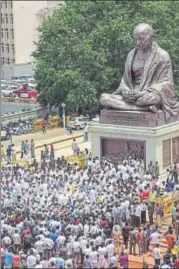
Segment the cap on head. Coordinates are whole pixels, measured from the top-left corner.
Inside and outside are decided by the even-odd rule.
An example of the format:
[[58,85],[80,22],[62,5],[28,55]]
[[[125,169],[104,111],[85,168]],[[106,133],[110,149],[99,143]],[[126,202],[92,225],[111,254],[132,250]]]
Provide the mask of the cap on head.
[[133,32],[133,36],[137,33],[142,32],[144,33],[148,33],[151,37],[154,36],[154,31],[152,27],[148,24],[144,23],[140,23],[142,24],[139,24],[135,27]]

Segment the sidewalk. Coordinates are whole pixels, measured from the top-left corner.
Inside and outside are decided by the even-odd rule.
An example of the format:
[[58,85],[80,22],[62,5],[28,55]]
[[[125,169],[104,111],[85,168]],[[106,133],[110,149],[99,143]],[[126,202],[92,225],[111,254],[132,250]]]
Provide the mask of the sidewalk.
[[[18,154],[21,149],[21,141],[23,141],[27,140],[30,142],[31,139],[34,139],[36,149],[40,148],[45,144],[55,144],[57,143],[66,141],[71,140],[74,138],[83,137],[83,131],[74,131],[72,135],[65,133],[63,128],[54,128],[56,129],[47,130],[47,132],[46,134],[42,134],[42,132],[30,133],[12,137],[12,144],[15,144],[17,152]],[[1,142],[4,146],[6,149],[11,143],[11,141],[9,140],[7,141],[3,141]]]
[[[43,147],[45,143],[47,145],[60,143],[68,141],[72,141],[73,138],[77,139],[78,138],[82,138],[83,136],[84,135],[79,133],[75,133],[71,135],[66,134],[68,135],[61,135],[57,137],[49,138],[47,138],[43,140],[37,141],[37,143],[34,139],[35,143],[35,149],[39,149]],[[20,153],[21,149],[21,146],[16,147],[17,149],[17,153]]]
[[[56,144],[55,151],[55,158],[57,158],[63,156],[67,157],[73,155],[72,146],[71,148],[72,140],[67,140],[63,143],[60,143],[60,142]],[[84,152],[85,148],[88,148],[89,152],[91,149],[91,141],[84,142],[83,140],[83,136],[81,137],[76,139],[77,142],[80,148],[80,151]],[[37,149],[36,152],[35,151],[37,161],[40,161],[41,154],[39,149]]]

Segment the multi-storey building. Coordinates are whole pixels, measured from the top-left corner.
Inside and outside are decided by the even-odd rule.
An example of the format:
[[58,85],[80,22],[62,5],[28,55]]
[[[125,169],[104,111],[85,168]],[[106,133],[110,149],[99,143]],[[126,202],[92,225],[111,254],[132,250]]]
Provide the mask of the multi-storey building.
[[49,10],[54,8],[62,1],[53,1],[49,0],[43,1],[22,1],[3,0],[1,3],[1,66],[4,65],[24,64],[32,61],[31,53],[35,50],[35,46],[34,41],[37,41],[38,37],[38,33],[37,29],[42,22],[45,17],[45,14],[49,14]]

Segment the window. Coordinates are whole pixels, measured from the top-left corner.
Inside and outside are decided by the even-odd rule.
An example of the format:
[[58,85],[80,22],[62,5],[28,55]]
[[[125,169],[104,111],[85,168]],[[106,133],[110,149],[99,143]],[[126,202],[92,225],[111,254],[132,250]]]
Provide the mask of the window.
[[4,52],[4,43],[1,43],[1,51]]
[[10,64],[10,58],[7,58],[7,64]]
[[1,12],[1,21],[2,25],[4,22],[4,18]]
[[12,1],[9,1],[9,6],[11,10],[13,6],[11,5],[13,5]]
[[13,15],[12,12],[9,16],[10,23],[13,24]]
[[13,57],[12,62],[13,63],[15,63],[15,59]]
[[6,53],[9,53],[10,49],[9,51],[9,44],[5,44],[6,49]]
[[5,0],[5,8],[7,8],[7,4],[8,6],[7,1],[7,0]]
[[15,30],[11,29],[10,30],[11,39],[14,39],[14,31]]
[[4,57],[1,57],[1,62],[3,66],[5,62],[4,60]]
[[5,36],[8,40],[9,36],[8,28],[5,28]]
[[5,14],[5,19],[7,25],[8,23],[8,14]]
[[15,53],[15,51],[14,44],[11,44],[11,48],[13,56]]
[[4,37],[3,27],[2,29],[1,27],[1,39],[5,38]]

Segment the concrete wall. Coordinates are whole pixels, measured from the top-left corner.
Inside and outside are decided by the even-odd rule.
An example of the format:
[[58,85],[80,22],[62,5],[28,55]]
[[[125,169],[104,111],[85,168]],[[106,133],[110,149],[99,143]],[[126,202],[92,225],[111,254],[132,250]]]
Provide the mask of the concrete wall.
[[42,118],[46,117],[49,110],[48,108],[43,108],[45,109],[37,109],[29,111],[22,112],[18,112],[13,114],[5,115],[4,114],[1,118],[2,123],[7,123],[5,122],[13,121],[21,119],[25,120],[25,119],[37,117]]

